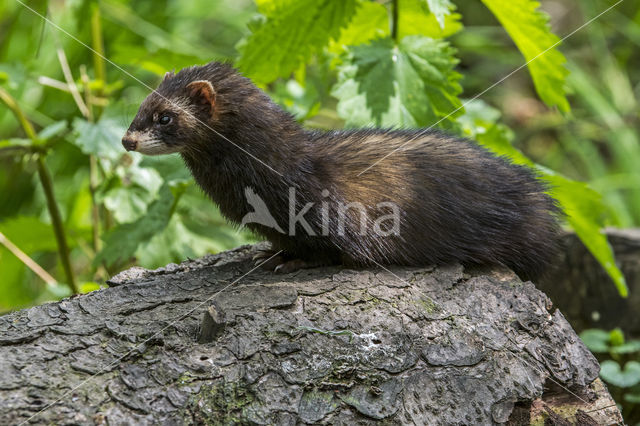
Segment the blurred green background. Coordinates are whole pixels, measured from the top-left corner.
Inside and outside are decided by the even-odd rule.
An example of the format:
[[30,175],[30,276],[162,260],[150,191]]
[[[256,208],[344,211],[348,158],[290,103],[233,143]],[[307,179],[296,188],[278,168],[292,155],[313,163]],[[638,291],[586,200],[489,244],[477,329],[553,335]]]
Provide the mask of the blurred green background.
[[[525,51],[514,32],[492,7],[500,1],[397,0],[328,2],[345,22],[326,24],[319,8],[316,20],[305,21],[304,11],[315,8],[317,0],[299,0],[300,11],[291,11],[290,0],[194,0],[132,1],[110,0],[28,1],[31,11],[16,0],[0,0],[0,277],[0,313],[68,296],[74,288],[82,293],[100,288],[110,276],[132,265],[155,268],[256,240],[246,232],[229,226],[193,182],[178,156],[148,158],[124,152],[119,141],[141,102],[166,71],[216,60],[230,61],[261,85],[273,98],[311,128],[341,128],[347,125],[428,125],[446,117],[438,126],[476,139],[495,150],[536,166],[559,188],[556,195],[570,212],[569,223],[612,275],[622,294],[625,281],[617,273],[607,244],[599,232],[602,226],[631,227],[640,225],[640,112],[640,2],[627,0],[576,32],[555,48],[566,57],[566,74],[561,55],[539,72],[550,80],[534,81],[532,67],[519,70],[488,91],[482,92],[523,64]],[[426,42],[439,60],[433,83],[444,90],[427,101],[451,106],[446,111],[426,108],[414,122],[399,123],[381,114],[362,117],[361,110],[377,111],[369,92],[359,100],[353,84],[366,82],[363,52],[385,54],[385,40]],[[543,0],[540,10],[550,17],[550,30],[560,38],[568,35],[616,2],[601,0]],[[627,395],[625,415],[638,411],[640,372],[622,388]],[[635,342],[603,330],[590,344],[619,345]],[[448,113],[481,92],[481,96],[449,118]],[[535,1],[505,1],[503,6],[525,4],[536,6]],[[543,13],[535,24],[548,36]],[[399,26],[393,29],[393,7],[397,5]],[[34,11],[52,20],[60,29],[46,24]],[[637,359],[640,346],[624,355]],[[357,49],[370,42],[370,51]]]

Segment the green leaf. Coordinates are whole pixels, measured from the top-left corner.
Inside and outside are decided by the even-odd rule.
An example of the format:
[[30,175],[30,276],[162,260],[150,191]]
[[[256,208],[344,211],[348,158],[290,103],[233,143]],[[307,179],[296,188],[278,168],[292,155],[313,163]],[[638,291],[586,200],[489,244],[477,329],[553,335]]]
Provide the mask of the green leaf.
[[[427,0],[398,0],[399,13],[397,37],[401,39],[409,35],[422,35],[433,38],[446,38],[460,31],[464,27],[460,21],[462,15],[455,13],[450,13],[450,9],[447,6],[446,13],[442,14],[430,13],[427,4]],[[448,0],[442,2],[438,0],[432,0],[436,3],[447,3],[451,6]]]
[[427,4],[430,11],[435,17],[441,28],[445,28],[445,16],[449,14],[450,10],[453,6],[450,0],[424,0]]
[[59,135],[64,132],[67,128],[67,120],[62,120],[54,123],[48,126],[41,130],[38,134],[38,138],[42,140],[47,140]]
[[57,301],[63,298],[72,296],[73,295],[70,288],[68,284],[60,283],[54,283],[50,285],[47,285],[37,297],[33,304],[41,304],[49,302]]
[[571,180],[561,176],[548,174],[543,178],[549,182],[552,189],[551,194],[560,204],[571,226],[583,243],[604,268],[613,281],[621,297],[628,297],[628,289],[624,275],[616,265],[613,251],[607,240],[606,236],[602,231],[602,217],[605,211],[605,207],[602,203],[601,196],[585,183]]
[[260,13],[266,16],[272,15],[278,8],[283,7],[283,0],[254,0],[255,3],[259,12]]
[[[10,309],[20,307],[33,302],[42,290],[42,282],[40,278],[32,279],[34,275],[18,258],[2,245],[0,244],[0,290],[0,310]],[[32,256],[38,252],[55,252],[57,248],[55,237],[51,225],[44,223],[35,217],[27,216],[19,216],[0,222],[0,230],[11,242],[28,255]]]
[[580,337],[590,351],[600,353],[604,353],[609,351],[609,339],[610,335],[607,331],[599,329],[587,329],[580,333]]
[[79,289],[81,294],[85,294],[94,291],[102,289],[101,285],[95,282],[84,282],[80,284]]
[[140,244],[150,240],[164,229],[168,224],[174,209],[177,200],[168,184],[164,184],[159,191],[159,198],[150,205],[146,214],[134,222],[121,225],[115,228],[106,235],[104,248],[96,257],[94,261],[94,265],[98,265],[102,262],[109,264],[113,264],[119,261],[128,259],[133,256]]
[[192,177],[179,155],[165,155],[163,156],[142,156],[139,166],[143,168],[152,168],[157,171],[162,178],[166,181],[171,181],[175,180],[180,181],[191,181]]
[[568,73],[565,67],[566,58],[555,47],[560,40],[549,30],[548,17],[544,12],[535,10],[540,6],[536,0],[482,0],[500,22],[525,58],[537,92],[541,99],[549,106],[557,106],[562,112],[568,112],[570,107],[565,95],[565,79]]
[[[147,268],[156,268],[165,265],[170,262],[178,262],[187,258],[197,258],[210,253],[216,253],[225,249],[220,242],[205,237],[193,232],[187,228],[178,215],[174,215],[171,219],[167,227],[160,233],[156,235],[149,241],[142,243],[136,253],[136,256],[140,265]],[[215,208],[211,206],[212,211]]]
[[96,123],[92,123],[84,119],[79,118],[75,118],[72,125],[74,132],[74,136],[71,141],[80,148],[83,153],[115,161],[121,157],[124,152],[120,142],[126,130],[120,123],[113,119],[105,118]]
[[606,360],[601,363],[601,368],[600,375],[606,382],[622,388],[632,387],[640,383],[640,363],[636,361],[630,361],[626,363],[624,370],[622,370],[617,362],[610,360]]
[[370,42],[375,39],[389,36],[390,33],[388,19],[389,19],[387,10],[382,4],[374,2],[364,2],[358,7],[355,15],[349,24],[342,30],[338,39],[331,43],[329,50],[335,53],[339,53],[346,50],[349,46],[353,46]]
[[112,213],[119,223],[133,222],[146,212],[148,204],[155,198],[163,182],[162,176],[153,168],[138,167],[135,163],[125,170],[119,166],[116,171],[121,179],[116,185],[110,188],[99,198]]
[[118,187],[110,190],[104,195],[103,200],[105,205],[113,214],[118,223],[124,223],[133,222],[146,212],[150,194],[144,188],[130,187]]
[[286,77],[302,64],[307,62],[312,55],[328,45],[329,41],[340,37],[340,30],[348,24],[355,14],[358,4],[356,0],[277,0],[270,2],[262,2],[261,10],[268,13],[266,22],[256,27],[251,35],[239,49],[242,53],[237,64],[243,73],[258,83],[266,84],[280,77]]
[[[625,393],[623,398],[626,401],[633,404],[640,404],[640,392],[636,393]],[[636,426],[638,426],[637,423]]]
[[122,45],[116,44],[111,48],[113,49],[112,60],[117,63],[134,65],[153,73],[161,77],[169,70],[182,68],[190,66],[196,63],[200,63],[204,62],[204,58],[197,56],[187,54],[183,51],[164,48],[158,49],[150,52],[147,45],[138,45],[126,44]]
[[513,133],[508,127],[497,123],[501,115],[500,111],[490,106],[481,100],[473,100],[464,103],[465,107],[465,113],[457,118],[464,136],[475,140],[481,145],[499,155],[509,157],[514,163],[535,168],[535,164],[520,151],[512,145]]
[[462,91],[458,81],[461,76],[453,70],[457,62],[454,56],[455,50],[444,41],[418,36],[407,36],[396,46],[390,38],[376,40],[369,44],[357,46],[350,49],[350,58],[340,70],[339,79],[331,93],[339,99],[337,110],[340,116],[345,119],[347,126],[422,127],[432,125],[445,117],[441,126],[446,127],[454,121],[454,117],[461,105],[457,95]]
[[640,340],[632,340],[627,342],[620,345],[611,347],[610,353],[615,354],[627,354],[636,353],[640,352]]
[[315,87],[311,84],[302,85],[297,81],[292,79],[285,82],[279,81],[274,84],[273,91],[271,95],[272,99],[278,104],[293,115],[299,120],[304,120],[316,114],[320,106],[319,99],[319,95]]
[[623,331],[619,328],[614,328],[609,334],[609,340],[612,346],[618,346],[624,344],[625,340]]
[[18,216],[7,220],[0,222],[0,231],[10,240],[24,252],[29,255],[37,251],[57,251],[57,246],[52,226],[43,222],[36,217],[26,216]]
[[473,138],[482,145],[499,155],[507,156],[515,163],[535,168],[549,184],[551,194],[559,203],[569,223],[583,243],[604,268],[613,281],[622,297],[627,297],[628,291],[625,278],[620,270],[616,265],[613,251],[607,240],[606,236],[602,231],[602,224],[606,209],[599,194],[585,183],[572,180],[557,174],[550,170],[535,164],[512,145],[510,130],[504,126],[495,123],[499,116],[499,112],[481,101],[476,100],[465,105],[466,111],[459,119],[466,136]]

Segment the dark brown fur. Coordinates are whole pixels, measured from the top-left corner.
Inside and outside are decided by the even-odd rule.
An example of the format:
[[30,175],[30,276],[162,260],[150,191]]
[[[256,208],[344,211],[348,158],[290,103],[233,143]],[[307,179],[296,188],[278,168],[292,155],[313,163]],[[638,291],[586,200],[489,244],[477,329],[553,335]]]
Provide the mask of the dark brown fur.
[[[368,129],[321,132],[304,129],[250,81],[225,64],[211,63],[204,66],[190,67],[167,77],[143,103],[128,131],[150,134],[181,154],[197,182],[231,222],[239,223],[245,214],[252,211],[245,198],[245,188],[250,187],[261,197],[282,229],[287,231],[289,220],[289,187],[295,187],[300,209],[306,202],[328,203],[330,210],[329,235],[319,236],[323,217],[314,208],[304,217],[318,235],[310,236],[299,226],[294,237],[258,224],[248,224],[249,228],[271,241],[276,249],[283,249],[288,255],[309,260],[340,261],[359,265],[386,264],[419,265],[457,261],[467,264],[505,264],[524,278],[534,278],[544,271],[555,249],[558,211],[552,198],[545,193],[546,188],[530,170],[493,155],[478,145],[437,131]],[[350,211],[344,235],[339,235],[336,219],[338,203],[361,202],[373,218],[389,212],[376,208],[377,202],[395,202],[402,212],[400,235],[383,237],[374,233],[358,234],[357,214]],[[215,101],[211,109],[195,100],[187,106],[189,113],[176,109],[167,99],[186,105],[193,95],[186,87],[191,81],[209,81],[215,90]],[[153,119],[166,110],[175,115],[169,126],[158,126]],[[403,144],[400,149],[360,176],[360,172]],[[321,194],[324,189],[329,191],[327,198]],[[264,164],[283,174],[278,175]],[[194,120],[192,114],[205,123]]]

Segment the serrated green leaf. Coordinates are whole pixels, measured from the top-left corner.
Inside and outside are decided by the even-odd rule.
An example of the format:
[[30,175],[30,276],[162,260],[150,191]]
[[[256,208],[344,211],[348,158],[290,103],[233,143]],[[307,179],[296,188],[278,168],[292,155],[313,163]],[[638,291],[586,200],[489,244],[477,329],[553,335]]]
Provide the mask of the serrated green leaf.
[[556,49],[559,39],[551,32],[548,22],[548,17],[544,12],[538,11],[539,2],[532,0],[482,0],[500,22],[525,58],[538,95],[548,106],[557,106],[562,112],[568,112],[570,107],[565,95],[565,79],[568,73],[565,64],[566,60],[563,54]]
[[331,39],[337,39],[342,28],[348,24],[355,14],[358,4],[356,0],[283,0],[269,4],[267,20],[254,31],[240,48],[241,54],[237,66],[249,77],[258,83],[266,84],[280,77],[286,77],[317,52],[328,44]]
[[74,135],[70,140],[81,149],[83,153],[115,161],[122,156],[124,152],[122,147],[120,141],[126,130],[123,126],[113,119],[105,118],[96,123],[92,123],[84,119],[79,118],[75,118],[72,125],[74,131]]
[[134,222],[121,225],[109,232],[104,239],[105,241],[104,248],[96,257],[94,261],[94,265],[99,265],[102,261],[112,265],[118,261],[132,257],[136,251],[139,245],[150,240],[167,226],[173,212],[176,199],[169,186],[164,184],[159,192],[159,198],[150,205],[146,214]]
[[453,70],[457,62],[454,56],[455,50],[444,41],[418,36],[404,37],[397,47],[389,38],[374,41],[370,44],[352,47],[350,51],[351,57],[341,68],[338,83],[333,87],[332,94],[339,99],[337,110],[339,115],[346,120],[346,126],[421,127],[429,126],[446,117],[441,126],[445,127],[453,121],[461,105],[457,95],[462,91],[458,81],[461,76]]
[[606,360],[601,363],[601,368],[600,375],[606,382],[622,388],[632,387],[640,383],[640,363],[635,361],[628,361],[622,370],[616,361]]
[[445,28],[445,16],[449,14],[451,9],[454,5],[448,0],[423,0],[427,4],[430,11],[435,17],[437,21],[441,28]]
[[464,27],[460,21],[462,15],[455,13],[450,13],[450,9],[447,7],[447,13],[439,15],[429,11],[426,0],[398,0],[399,13],[397,34],[399,39],[409,35],[421,35],[433,38],[446,38],[460,31]]
[[367,43],[375,39],[387,37],[390,33],[388,19],[389,19],[387,10],[382,4],[374,2],[364,2],[358,8],[356,14],[348,25],[342,30],[338,39],[331,43],[329,50],[335,53],[339,53],[345,51],[348,47]]

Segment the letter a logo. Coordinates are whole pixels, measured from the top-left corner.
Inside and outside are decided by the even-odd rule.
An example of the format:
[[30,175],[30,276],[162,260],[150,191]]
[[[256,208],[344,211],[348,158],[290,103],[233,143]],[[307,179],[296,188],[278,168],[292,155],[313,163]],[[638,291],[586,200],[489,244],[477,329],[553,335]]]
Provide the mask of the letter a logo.
[[245,196],[248,203],[253,207],[254,211],[248,213],[242,218],[241,227],[243,227],[249,223],[259,224],[274,229],[281,233],[285,233],[274,219],[262,198],[254,192],[254,190],[250,187],[245,187]]

